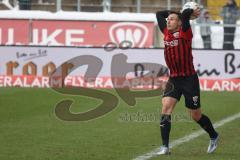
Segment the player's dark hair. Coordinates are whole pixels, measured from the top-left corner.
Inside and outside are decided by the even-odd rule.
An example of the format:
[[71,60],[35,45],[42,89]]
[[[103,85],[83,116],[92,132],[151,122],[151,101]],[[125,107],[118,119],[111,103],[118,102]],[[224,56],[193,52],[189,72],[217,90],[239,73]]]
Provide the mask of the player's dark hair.
[[179,20],[182,20],[182,17],[180,12],[172,11],[171,12],[170,10],[169,15],[172,14],[176,14],[178,16]]

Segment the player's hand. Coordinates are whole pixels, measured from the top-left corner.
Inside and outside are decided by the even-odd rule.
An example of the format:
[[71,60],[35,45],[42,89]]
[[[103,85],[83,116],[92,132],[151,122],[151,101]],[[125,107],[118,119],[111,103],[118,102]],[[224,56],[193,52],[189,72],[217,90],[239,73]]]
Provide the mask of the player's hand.
[[199,17],[200,15],[200,8],[198,8],[194,10],[193,13],[194,16]]

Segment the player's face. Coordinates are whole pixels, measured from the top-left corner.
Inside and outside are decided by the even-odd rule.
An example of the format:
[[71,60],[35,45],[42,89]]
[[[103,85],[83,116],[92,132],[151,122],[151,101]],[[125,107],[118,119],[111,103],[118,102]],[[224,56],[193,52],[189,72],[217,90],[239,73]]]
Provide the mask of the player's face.
[[181,20],[179,19],[177,14],[170,14],[167,19],[167,28],[170,32],[174,32],[178,30],[179,30],[179,28],[181,25]]

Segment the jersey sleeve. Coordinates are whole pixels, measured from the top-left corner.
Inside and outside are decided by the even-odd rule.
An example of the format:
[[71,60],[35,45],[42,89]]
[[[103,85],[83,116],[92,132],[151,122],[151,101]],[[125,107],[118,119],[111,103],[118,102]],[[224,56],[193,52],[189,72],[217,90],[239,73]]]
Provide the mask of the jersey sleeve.
[[183,32],[186,32],[190,27],[191,29],[190,24],[190,17],[193,12],[193,9],[185,9],[182,13],[182,28]]
[[166,27],[166,22],[167,24],[166,18],[168,17],[169,13],[169,11],[167,10],[163,11],[159,11],[156,13],[156,17],[157,19],[158,25],[161,31],[164,33],[164,31]]

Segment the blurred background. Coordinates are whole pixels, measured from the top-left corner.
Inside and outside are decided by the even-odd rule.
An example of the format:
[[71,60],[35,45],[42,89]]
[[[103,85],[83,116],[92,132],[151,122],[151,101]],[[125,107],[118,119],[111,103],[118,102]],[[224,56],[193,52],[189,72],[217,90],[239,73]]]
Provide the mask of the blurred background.
[[[184,4],[191,0],[1,0],[1,10],[16,8],[23,10],[36,10],[56,12],[60,10],[66,11],[89,12],[101,12],[107,10],[113,12],[124,12],[147,13],[153,13],[159,10],[167,9],[180,10]],[[222,19],[219,16],[221,9],[225,4],[227,0],[217,0],[219,1],[211,0],[195,0],[198,4],[202,5],[209,10],[214,19]],[[239,4],[240,0],[236,0],[237,4]]]
[[[31,21],[32,19],[45,20],[51,19],[51,21],[57,20],[78,21],[99,21],[106,22],[110,21],[112,22],[116,21],[127,22],[139,22],[143,23],[148,22],[152,22],[153,26],[148,27],[151,33],[147,38],[150,44],[140,46],[132,45],[135,47],[148,47],[152,48],[159,47],[163,47],[163,37],[159,30],[156,22],[155,13],[160,10],[166,10],[164,9],[179,11],[185,3],[190,0],[0,0],[0,20],[2,21],[8,19],[29,19],[30,31],[33,26]],[[238,21],[240,13],[239,10],[240,0],[217,0],[219,1],[211,0],[195,0],[199,5],[202,11],[200,18],[191,22],[194,35],[193,44],[193,48],[210,49],[240,49],[240,33],[239,26],[240,22]],[[90,41],[86,44],[63,44],[69,46],[83,46],[100,47],[104,44],[94,43]],[[224,10],[224,7],[231,1],[235,3],[235,9],[228,8]],[[29,36],[28,42],[32,41],[33,32],[29,31],[28,38]],[[56,44],[36,43],[30,43],[37,45],[54,45]],[[12,42],[12,45],[19,45],[24,43],[22,42],[18,42],[16,43]],[[11,43],[5,43],[1,40],[1,44],[5,45],[6,44],[11,45]],[[132,40],[131,39],[123,39],[131,41]],[[96,24],[92,24],[92,26],[96,26]]]

